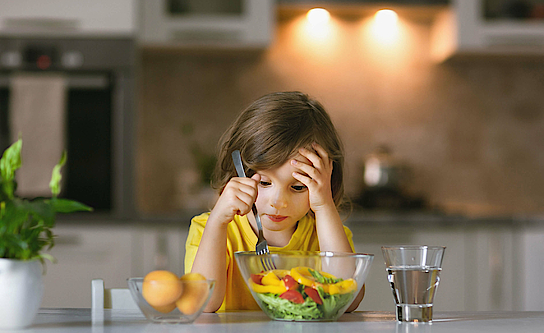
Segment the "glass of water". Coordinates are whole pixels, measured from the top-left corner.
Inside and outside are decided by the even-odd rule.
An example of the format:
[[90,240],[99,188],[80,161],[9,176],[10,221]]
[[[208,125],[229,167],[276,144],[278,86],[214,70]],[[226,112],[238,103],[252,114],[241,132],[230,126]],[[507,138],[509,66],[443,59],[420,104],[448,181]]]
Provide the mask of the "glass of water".
[[385,261],[387,274],[391,287],[396,305],[396,317],[399,322],[432,322],[433,302],[436,291],[440,281],[440,275],[445,247],[441,246],[411,245],[403,245],[401,246],[383,246],[382,250]]

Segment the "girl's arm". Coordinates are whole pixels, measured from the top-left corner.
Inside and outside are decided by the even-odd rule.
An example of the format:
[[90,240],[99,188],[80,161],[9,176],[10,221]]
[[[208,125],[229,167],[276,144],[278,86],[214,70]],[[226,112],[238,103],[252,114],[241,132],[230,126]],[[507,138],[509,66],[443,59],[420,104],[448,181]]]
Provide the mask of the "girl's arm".
[[216,281],[214,291],[210,300],[204,310],[206,312],[215,312],[221,305],[225,296],[227,277],[226,257],[227,253],[227,225],[233,220],[235,215],[243,215],[248,214],[257,195],[257,185],[260,179],[260,175],[256,174],[251,178],[232,178],[225,187],[215,206],[212,210],[206,224],[193,264],[191,272],[196,272],[201,274],[208,279],[212,279]]
[[[300,149],[300,154],[308,159],[313,165],[309,165],[296,160],[293,164],[307,174],[308,177],[296,173],[292,175],[307,186],[309,190],[310,207],[315,213],[317,233],[321,252],[322,251],[353,252],[346,236],[342,222],[332,196],[331,185],[331,177],[333,165],[326,152],[320,145],[313,144],[316,154],[306,149]],[[363,299],[365,292],[365,285],[363,284],[362,288],[349,307],[348,306],[347,313],[355,310]],[[349,267],[350,270],[354,268]]]
[[353,252],[344,230],[340,215],[333,200],[331,188],[331,177],[333,166],[332,160],[330,160],[327,153],[322,147],[317,144],[313,144],[315,152],[302,148],[298,152],[309,161],[309,163],[295,160],[291,161],[292,165],[301,170],[305,174],[294,172],[293,177],[301,182],[308,187],[309,193],[310,207],[315,214],[317,232],[321,251]]

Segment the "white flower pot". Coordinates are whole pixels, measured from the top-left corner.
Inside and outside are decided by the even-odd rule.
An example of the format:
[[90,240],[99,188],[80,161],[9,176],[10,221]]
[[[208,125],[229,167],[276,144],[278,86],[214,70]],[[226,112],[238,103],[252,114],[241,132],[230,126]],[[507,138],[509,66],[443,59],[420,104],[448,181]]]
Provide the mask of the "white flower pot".
[[23,328],[31,325],[41,304],[43,294],[42,265],[39,260],[25,261],[0,258],[0,329],[12,329]]

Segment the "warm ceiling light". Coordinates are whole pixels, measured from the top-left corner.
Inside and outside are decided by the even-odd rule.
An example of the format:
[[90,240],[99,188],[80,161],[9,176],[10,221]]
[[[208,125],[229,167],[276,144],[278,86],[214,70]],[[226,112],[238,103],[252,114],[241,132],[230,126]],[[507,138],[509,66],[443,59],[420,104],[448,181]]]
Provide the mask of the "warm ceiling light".
[[398,16],[396,12],[392,10],[388,9],[384,9],[377,11],[375,15],[375,19],[380,25],[384,25],[395,24],[398,20]]
[[309,10],[307,14],[307,18],[310,23],[313,24],[323,24],[327,23],[330,19],[330,14],[326,9],[320,8],[314,8],[310,10]]

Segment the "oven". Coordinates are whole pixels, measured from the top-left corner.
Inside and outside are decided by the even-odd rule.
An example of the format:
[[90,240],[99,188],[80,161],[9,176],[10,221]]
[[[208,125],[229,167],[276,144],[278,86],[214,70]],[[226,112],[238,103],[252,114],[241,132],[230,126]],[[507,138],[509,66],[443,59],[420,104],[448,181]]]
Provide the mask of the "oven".
[[[60,126],[60,136],[68,157],[62,172],[63,178],[61,197],[77,200],[94,208],[93,217],[130,218],[135,214],[134,201],[134,91],[135,41],[131,39],[23,38],[0,37],[0,146],[3,152],[17,137],[18,133],[14,133],[14,120],[21,111],[13,107],[16,98],[25,101],[27,96],[14,97],[14,78],[23,75],[30,77],[56,74],[63,78],[62,122]],[[39,107],[29,111],[31,117],[45,117]],[[30,146],[25,143],[25,134],[22,133],[23,149],[40,149],[38,145]],[[43,137],[43,146],[49,138]]]

